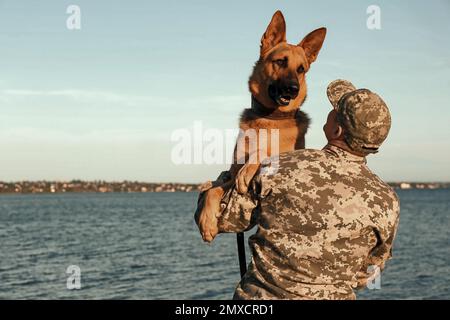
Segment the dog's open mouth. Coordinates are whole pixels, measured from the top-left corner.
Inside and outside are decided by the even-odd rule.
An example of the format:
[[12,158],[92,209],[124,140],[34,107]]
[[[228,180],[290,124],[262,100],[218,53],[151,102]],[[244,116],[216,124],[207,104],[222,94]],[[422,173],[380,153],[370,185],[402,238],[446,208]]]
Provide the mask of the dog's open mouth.
[[285,106],[289,104],[292,98],[290,96],[284,95],[278,95],[278,94],[273,96],[271,95],[270,94],[271,99],[278,105],[281,106]]
[[289,104],[291,99],[289,96],[278,96],[276,100],[277,104],[282,105],[284,106]]
[[281,106],[285,106],[289,104],[292,99],[291,95],[286,94],[280,90],[275,85],[271,85],[268,89],[269,96],[277,105]]

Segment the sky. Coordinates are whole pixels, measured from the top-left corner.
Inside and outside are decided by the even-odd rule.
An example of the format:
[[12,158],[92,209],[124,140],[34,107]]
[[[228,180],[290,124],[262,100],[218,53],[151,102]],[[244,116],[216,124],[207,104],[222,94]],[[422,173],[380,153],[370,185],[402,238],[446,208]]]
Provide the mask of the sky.
[[[259,41],[274,12],[280,8],[286,18],[288,42],[296,44],[310,31],[323,26],[328,28],[327,37],[318,58],[307,74],[308,98],[302,108],[313,120],[306,138],[306,148],[322,148],[326,142],[321,128],[331,107],[326,96],[327,84],[338,77],[350,80],[358,87],[368,88],[380,95],[390,107],[393,121],[391,132],[379,153],[368,157],[369,167],[385,181],[450,181],[450,41],[450,2],[446,1],[267,1],[48,1],[0,1],[0,180],[68,180],[72,179],[131,180],[154,182],[201,182],[215,177],[229,164],[175,164],[171,156],[175,143],[170,137],[181,128],[193,133],[195,123],[201,123],[204,129],[214,128],[222,132],[236,128],[241,110],[250,106],[250,95],[247,88],[248,77],[259,54]],[[381,30],[369,30],[366,25],[368,5],[377,4],[381,11]],[[75,4],[81,9],[81,30],[69,30],[66,25],[68,6]]]

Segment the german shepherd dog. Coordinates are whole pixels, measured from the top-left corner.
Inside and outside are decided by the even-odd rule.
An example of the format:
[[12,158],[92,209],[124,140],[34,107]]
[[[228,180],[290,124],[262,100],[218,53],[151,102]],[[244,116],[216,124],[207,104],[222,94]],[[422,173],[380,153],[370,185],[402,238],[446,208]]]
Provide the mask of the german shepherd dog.
[[[305,148],[305,136],[309,123],[309,119],[305,113],[299,110],[307,95],[306,74],[317,57],[326,35],[326,28],[320,28],[311,32],[297,45],[287,44],[286,39],[286,29],[284,17],[278,10],[273,16],[270,23],[261,39],[260,56],[254,67],[248,83],[252,98],[252,104],[250,109],[244,109],[240,119],[240,129],[244,132],[250,128],[257,132],[261,129],[267,129],[267,141],[272,141],[270,135],[272,129],[278,129],[279,138],[277,151],[280,153]],[[238,193],[245,193],[253,176],[257,173],[260,162],[264,159],[259,159],[258,154],[274,156],[270,144],[265,143],[265,152],[257,151],[250,155],[247,141],[239,144],[239,137],[234,152],[234,160],[229,171],[231,178],[225,182],[207,182],[201,186],[201,192],[205,192],[203,206],[199,205],[198,225],[204,241],[211,242],[218,233],[217,220],[220,213],[220,201],[225,192],[235,185]],[[238,164],[238,154],[245,154],[245,164]],[[246,150],[237,150],[238,146],[244,146]],[[258,149],[263,144],[258,142]],[[254,161],[249,161],[250,157]]]

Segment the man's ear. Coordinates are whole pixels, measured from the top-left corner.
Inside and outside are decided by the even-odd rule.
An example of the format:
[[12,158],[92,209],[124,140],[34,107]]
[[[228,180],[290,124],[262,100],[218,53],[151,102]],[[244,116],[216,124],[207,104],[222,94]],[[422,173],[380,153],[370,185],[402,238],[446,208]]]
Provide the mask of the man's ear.
[[326,36],[327,29],[323,27],[310,32],[308,35],[307,34],[304,38],[298,45],[304,49],[309,64],[313,63],[316,59],[318,55]]
[[343,136],[344,131],[342,127],[339,125],[337,125],[337,126],[334,133],[336,139],[338,139],[343,138],[344,134]]
[[278,44],[286,41],[286,27],[284,18],[282,13],[278,9],[274,14],[271,21],[261,39],[260,55],[262,56],[272,48]]

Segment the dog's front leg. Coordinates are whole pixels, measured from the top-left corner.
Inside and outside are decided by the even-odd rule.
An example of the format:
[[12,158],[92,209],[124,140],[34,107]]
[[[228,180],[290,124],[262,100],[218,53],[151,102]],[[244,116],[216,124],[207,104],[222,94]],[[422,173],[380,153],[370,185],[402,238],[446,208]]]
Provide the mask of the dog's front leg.
[[260,164],[260,157],[262,153],[258,150],[249,156],[247,162],[240,169],[235,178],[236,188],[239,194],[244,194],[248,191],[248,187],[251,181],[257,172],[259,168]]
[[221,185],[213,187],[205,191],[204,203],[199,216],[198,224],[200,232],[204,241],[207,242],[211,242],[215,237],[218,233],[218,218],[222,210],[221,205],[221,200],[226,191],[232,188],[233,180],[229,180]]
[[220,212],[220,201],[224,192],[224,191],[220,186],[212,188],[206,191],[203,207],[199,217],[199,221],[198,226],[203,239],[206,242],[211,242],[215,237],[218,233],[217,219]]

